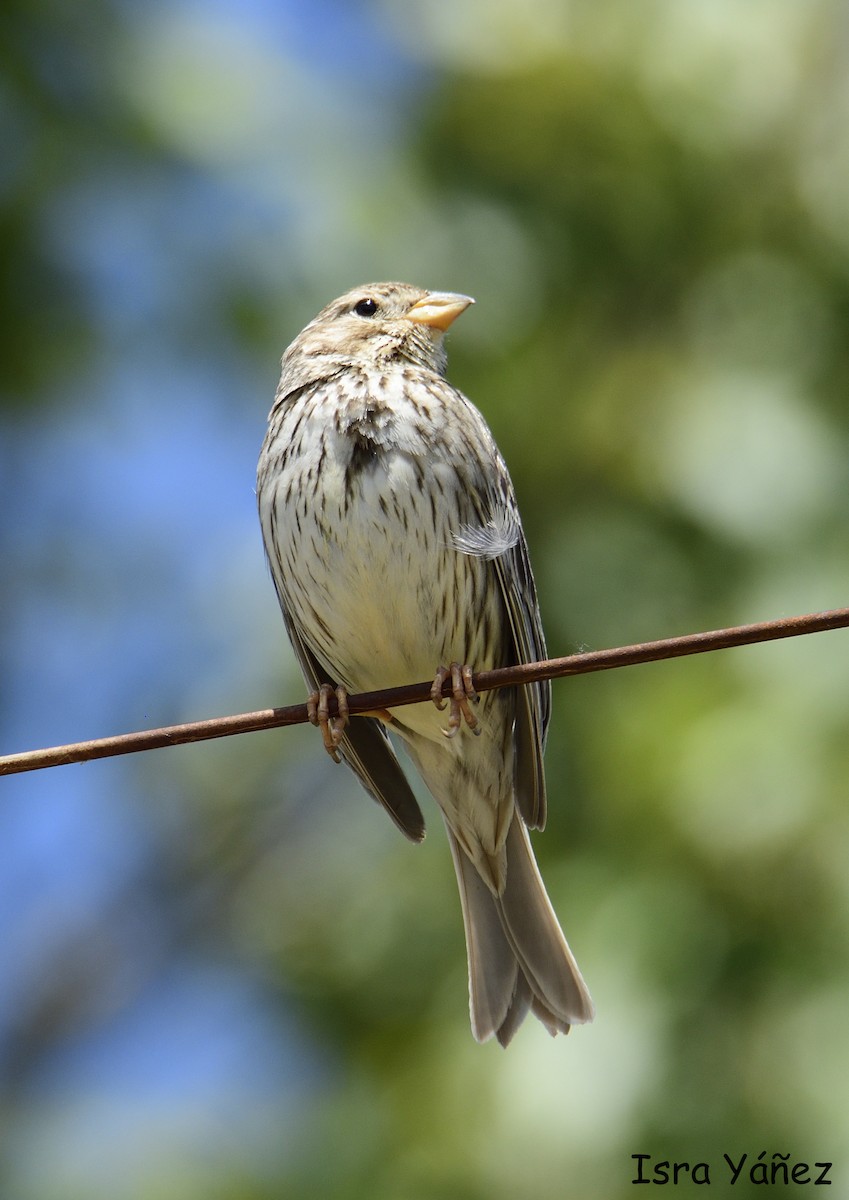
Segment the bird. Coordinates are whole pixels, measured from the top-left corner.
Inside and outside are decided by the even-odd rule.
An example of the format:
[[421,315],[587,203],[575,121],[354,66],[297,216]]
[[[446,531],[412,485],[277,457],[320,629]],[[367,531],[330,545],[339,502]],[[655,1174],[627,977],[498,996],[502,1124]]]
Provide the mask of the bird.
[[[546,658],[545,644],[528,550],[509,472],[482,414],[446,377],[445,331],[474,301],[468,296],[393,281],[357,286],[323,308],[288,346],[258,463],[257,500],[265,551],[288,635],[309,690],[308,712],[332,758],[346,763],[410,841],[423,840],[425,819],[388,734],[399,737],[444,819],[459,890],[467,951],[471,1032],[480,1043],[494,1037],[506,1048],[529,1011],[554,1035],[594,1019],[593,1002],[550,902],[527,831],[544,828],[547,806],[543,756],[551,705],[548,681],[475,694],[472,672]],[[349,717],[346,696],[433,678],[431,701]]]

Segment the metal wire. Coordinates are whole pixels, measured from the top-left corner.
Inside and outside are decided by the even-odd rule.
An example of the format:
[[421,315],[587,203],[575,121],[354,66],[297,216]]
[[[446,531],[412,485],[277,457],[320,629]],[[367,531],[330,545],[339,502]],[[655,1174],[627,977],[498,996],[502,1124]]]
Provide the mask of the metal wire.
[[[474,673],[473,686],[479,692],[549,679],[613,669],[813,633],[849,627],[849,607],[771,621],[699,633],[611,649],[584,652],[566,657]],[[0,775],[7,775],[257,731],[304,723],[308,720],[306,703],[216,718],[8,755],[0,758]],[[432,680],[349,697],[349,712],[354,715],[431,700]],[[330,706],[332,716],[336,712],[334,698]],[[448,695],[450,679],[444,689]]]

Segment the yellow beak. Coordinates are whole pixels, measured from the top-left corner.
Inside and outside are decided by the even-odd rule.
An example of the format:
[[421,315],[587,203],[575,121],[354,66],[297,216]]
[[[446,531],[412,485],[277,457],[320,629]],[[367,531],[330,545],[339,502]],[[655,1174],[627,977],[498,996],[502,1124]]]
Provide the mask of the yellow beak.
[[459,315],[474,302],[473,298],[460,294],[445,292],[431,292],[412,306],[407,315],[409,319],[444,332]]

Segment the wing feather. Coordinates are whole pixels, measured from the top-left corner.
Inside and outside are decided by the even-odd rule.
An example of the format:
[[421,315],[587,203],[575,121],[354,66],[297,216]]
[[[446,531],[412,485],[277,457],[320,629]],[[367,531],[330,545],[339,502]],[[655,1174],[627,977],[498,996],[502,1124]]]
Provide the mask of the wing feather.
[[[543,752],[550,715],[550,682],[545,682],[518,687],[514,737],[514,783],[516,802],[524,821],[530,828],[543,829],[546,821],[547,803],[543,759]],[[515,546],[505,554],[493,561],[510,623],[515,663],[539,661],[547,656],[526,542],[520,526],[520,536]]]
[[[475,533],[464,527],[454,543],[461,552],[475,554],[490,561],[501,593],[510,628],[512,664],[540,661],[547,656],[536,591],[527,545],[507,468],[499,454],[497,478],[500,487],[479,498],[477,504],[480,529]],[[551,710],[551,689],[549,680],[518,687],[514,735],[514,787],[517,806],[528,828],[543,829],[546,821],[547,803],[543,761],[543,754]]]

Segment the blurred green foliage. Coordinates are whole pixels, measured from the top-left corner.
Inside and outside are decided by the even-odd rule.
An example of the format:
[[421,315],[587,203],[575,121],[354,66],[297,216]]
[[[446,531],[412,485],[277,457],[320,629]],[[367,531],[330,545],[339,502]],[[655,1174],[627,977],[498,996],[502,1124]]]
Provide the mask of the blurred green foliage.
[[[84,420],[85,399],[63,410],[64,383],[124,354],[130,338],[168,336],[184,355],[252,362],[234,409],[260,436],[278,354],[316,308],[361,278],[397,277],[474,294],[479,304],[451,331],[449,376],[483,409],[508,460],[527,527],[550,649],[555,655],[846,603],[849,261],[846,40],[843,6],[833,3],[532,2],[518,15],[506,2],[352,6],[398,77],[397,109],[377,58],[363,77],[355,55],[263,40],[237,8],[134,11],[89,0],[73,9],[46,3],[6,7],[2,94],[7,155],[1,181],[3,402],[26,455],[38,456],[41,423]],[[237,1135],[179,1140],[153,1112],[143,1162],[115,1150],[113,1176],[77,1173],[14,1149],[5,1172],[22,1197],[273,1197],[451,1200],[630,1196],[634,1153],[712,1163],[712,1181],[724,1182],[722,1153],[847,1162],[849,946],[849,635],[840,633],[557,683],[548,755],[550,828],[535,842],[549,889],[598,1005],[597,1023],[556,1042],[529,1025],[507,1051],[473,1045],[467,1024],[463,938],[451,865],[432,804],[426,845],[415,852],[305,731],[237,739],[123,763],[114,791],[142,789],[159,865],[146,884],[175,955],[211,953],[257,980],[279,1022],[293,1022],[318,1069],[284,1113],[272,1094],[253,1159]],[[140,190],[137,224],[177,261],[164,299],[117,334],[89,298],[87,270],[61,248],[68,195],[102,187]],[[244,556],[221,567],[221,625],[232,622],[233,655],[209,668],[209,688],[180,678],[180,657],[159,666],[178,716],[297,699],[301,682],[268,652],[282,640],[259,550],[246,535]],[[98,1007],[65,993],[56,963],[51,991],[66,1017],[34,1025],[2,1100],[49,1160],[57,1125],[27,1097],[39,1062],[81,1026],[98,1028]],[[191,186],[201,232],[168,206],[178,183]],[[95,991],[110,954],[74,986]],[[57,587],[47,567],[29,586]],[[238,625],[242,601],[262,618]],[[128,701],[117,727],[138,720]],[[82,1084],[63,1103],[84,1104]]]

